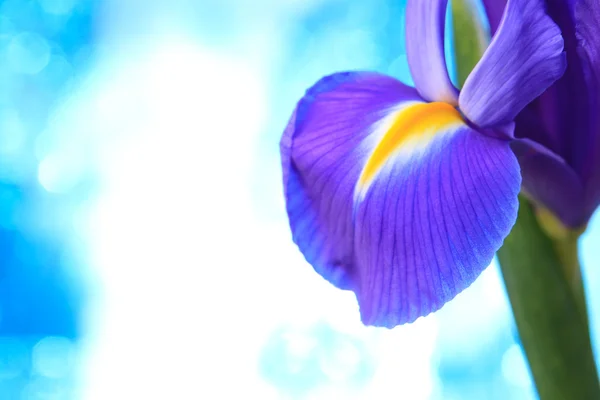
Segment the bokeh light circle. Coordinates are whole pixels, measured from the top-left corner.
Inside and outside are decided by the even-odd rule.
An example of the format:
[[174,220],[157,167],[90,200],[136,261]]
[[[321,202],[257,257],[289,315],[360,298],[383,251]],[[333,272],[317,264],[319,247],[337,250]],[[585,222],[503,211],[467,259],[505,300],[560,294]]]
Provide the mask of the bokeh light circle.
[[7,53],[9,64],[14,72],[33,75],[38,73],[46,67],[50,59],[51,51],[50,46],[46,40],[38,34],[31,32],[23,32],[13,37],[8,46]]
[[75,350],[73,344],[69,339],[62,337],[49,336],[42,339],[33,347],[32,354],[32,368],[39,375],[50,378],[62,378],[66,376],[71,372],[75,359]]

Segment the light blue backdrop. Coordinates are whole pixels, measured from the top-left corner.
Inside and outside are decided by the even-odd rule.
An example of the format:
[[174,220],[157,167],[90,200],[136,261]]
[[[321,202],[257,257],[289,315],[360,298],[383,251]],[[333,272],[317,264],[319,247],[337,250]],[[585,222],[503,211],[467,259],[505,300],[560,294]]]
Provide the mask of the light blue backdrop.
[[[0,9],[0,399],[216,398],[313,399],[534,399],[534,395],[496,263],[491,266],[474,285],[434,315],[391,331],[362,327],[353,295],[334,289],[311,270],[291,242],[283,207],[278,148],[279,137],[295,104],[306,88],[327,73],[352,69],[377,70],[411,83],[404,50],[403,1],[293,0],[3,0]],[[581,242],[595,340],[600,334],[600,263],[599,258],[600,222],[596,215]]]

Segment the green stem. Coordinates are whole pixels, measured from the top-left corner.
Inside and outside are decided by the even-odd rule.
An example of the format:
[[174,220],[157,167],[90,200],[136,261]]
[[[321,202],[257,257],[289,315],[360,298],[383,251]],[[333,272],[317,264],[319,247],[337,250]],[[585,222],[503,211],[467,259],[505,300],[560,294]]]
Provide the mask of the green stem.
[[565,278],[569,284],[573,295],[588,329],[589,327],[584,285],[582,277],[578,254],[578,240],[574,238],[567,238],[569,239],[553,240],[553,244],[559,261],[562,265]]
[[541,400],[600,399],[600,387],[589,335],[584,293],[577,254],[577,239],[559,241],[550,239],[540,225],[528,201],[521,197],[517,222],[498,254],[504,279],[524,350]]
[[[579,232],[566,229],[548,212],[538,208],[537,217],[526,198],[520,198],[520,207],[517,222],[498,253],[500,264],[521,340],[541,400],[600,400],[600,388],[590,340],[584,290],[577,251]],[[460,87],[483,53],[486,38],[472,0],[452,0],[452,9],[454,40],[454,52],[457,69],[457,81]]]
[[553,214],[543,207],[537,207],[535,212],[539,225],[546,235],[551,239],[554,249],[562,268],[565,278],[570,285],[572,291],[579,306],[580,310],[588,325],[588,319],[584,285],[581,272],[581,267],[579,261],[578,248],[579,238],[585,230],[585,226],[579,229],[570,229],[563,225]]
[[476,10],[472,3],[472,0],[451,0],[453,36],[461,40],[455,40],[451,43],[454,45],[454,54],[456,61],[456,76],[458,87],[462,87],[468,76],[479,60],[484,51],[487,46],[487,38],[481,27],[477,22]]

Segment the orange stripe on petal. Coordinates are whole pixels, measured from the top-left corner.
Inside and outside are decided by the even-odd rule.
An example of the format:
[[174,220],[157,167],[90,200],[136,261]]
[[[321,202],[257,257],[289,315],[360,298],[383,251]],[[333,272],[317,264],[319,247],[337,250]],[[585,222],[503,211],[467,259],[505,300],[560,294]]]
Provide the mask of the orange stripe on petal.
[[399,150],[415,150],[417,146],[427,145],[436,135],[446,132],[452,127],[465,123],[461,115],[454,107],[447,103],[441,102],[434,102],[430,103],[419,103],[411,105],[398,112],[391,125],[372,152],[363,169],[358,182],[357,193],[364,194],[373,180],[390,158]]

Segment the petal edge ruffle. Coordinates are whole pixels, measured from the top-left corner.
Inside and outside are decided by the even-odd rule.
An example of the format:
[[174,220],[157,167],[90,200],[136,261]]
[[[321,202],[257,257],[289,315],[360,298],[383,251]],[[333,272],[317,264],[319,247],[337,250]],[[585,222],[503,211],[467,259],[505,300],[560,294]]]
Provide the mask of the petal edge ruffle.
[[286,206],[293,239],[307,260],[319,274],[339,288],[350,289],[354,288],[353,233],[352,215],[354,189],[363,164],[372,146],[376,143],[377,127],[393,109],[405,102],[421,101],[415,90],[390,77],[370,72],[347,72],[330,75],[322,79],[309,89],[300,101],[289,122],[280,143]]

